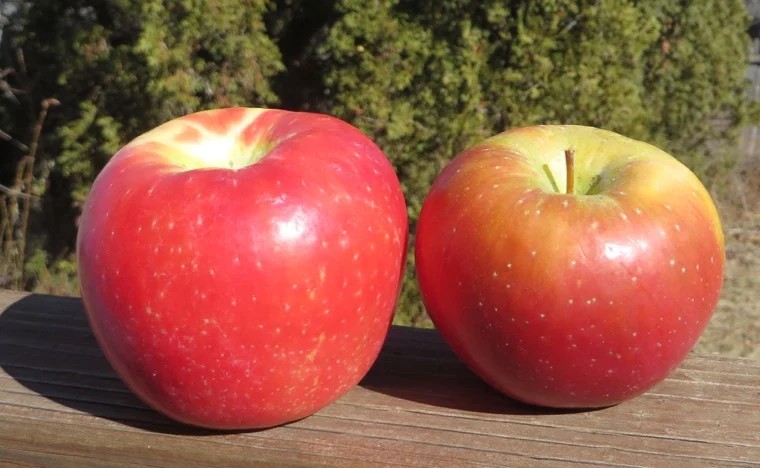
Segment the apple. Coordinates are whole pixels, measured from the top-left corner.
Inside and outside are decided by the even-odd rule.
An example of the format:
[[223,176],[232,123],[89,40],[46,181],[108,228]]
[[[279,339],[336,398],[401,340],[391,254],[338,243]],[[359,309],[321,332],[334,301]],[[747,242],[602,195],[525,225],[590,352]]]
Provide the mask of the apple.
[[717,210],[699,179],[677,160],[656,147],[604,130],[581,126],[535,126],[510,130],[492,137],[462,152],[442,170],[424,202],[417,228],[415,252],[419,285],[429,316],[452,349],[480,378],[506,395],[526,403],[549,407],[586,408],[610,406],[645,392],[668,375],[690,351],[711,317],[721,290],[724,268],[724,239]]
[[407,237],[406,207],[399,181],[383,152],[356,128],[336,118],[318,114],[247,108],[231,108],[200,112],[175,119],[140,136],[119,150],[97,177],[83,209],[77,243],[81,292],[92,330],[111,365],[130,389],[147,404],[179,422],[216,429],[242,429],[271,427],[306,417],[340,397],[362,378],[376,359],[389,329],[401,281]]

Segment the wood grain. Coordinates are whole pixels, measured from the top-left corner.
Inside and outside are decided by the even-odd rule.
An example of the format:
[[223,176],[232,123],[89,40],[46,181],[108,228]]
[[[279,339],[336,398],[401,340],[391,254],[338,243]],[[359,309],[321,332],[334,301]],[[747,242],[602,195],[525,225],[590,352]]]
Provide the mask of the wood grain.
[[0,466],[241,466],[258,462],[277,465],[388,466],[474,466],[478,465],[543,466],[584,465],[631,466],[760,466],[760,362],[736,358],[691,355],[668,379],[643,396],[614,407],[595,411],[556,411],[524,406],[497,394],[475,377],[457,360],[435,331],[394,327],[374,368],[358,387],[319,413],[290,425],[262,431],[216,432],[179,425],[151,410],[134,397],[112,371],[91,334],[79,299],[0,291]]

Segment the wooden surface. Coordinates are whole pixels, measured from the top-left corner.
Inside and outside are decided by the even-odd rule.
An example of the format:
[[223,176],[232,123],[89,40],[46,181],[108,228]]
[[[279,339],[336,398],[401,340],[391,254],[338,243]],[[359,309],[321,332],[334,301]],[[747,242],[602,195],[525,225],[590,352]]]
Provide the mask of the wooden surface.
[[286,426],[261,431],[218,433],[177,425],[147,408],[131,394],[110,369],[91,334],[79,299],[23,294],[0,289],[0,466],[92,466],[111,465],[160,466],[236,466],[263,462],[274,464],[367,466],[376,465],[451,466],[479,465],[552,466],[583,464],[651,466],[760,465],[760,361],[691,355],[670,378],[643,396],[617,406],[597,411],[563,412],[526,407],[504,398],[484,385],[456,360],[435,331],[394,327],[376,365],[362,383],[337,402],[313,416]]

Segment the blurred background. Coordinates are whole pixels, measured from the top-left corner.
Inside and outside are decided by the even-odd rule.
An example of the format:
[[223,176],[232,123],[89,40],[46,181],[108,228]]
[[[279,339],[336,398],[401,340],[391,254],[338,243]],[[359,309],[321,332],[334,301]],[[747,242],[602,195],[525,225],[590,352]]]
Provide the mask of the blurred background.
[[[375,140],[394,164],[408,199],[412,239],[422,200],[436,174],[455,154],[476,142],[510,127],[542,123],[572,123],[601,127],[656,144],[683,161],[700,177],[720,207],[727,239],[727,273],[722,299],[696,351],[760,357],[760,106],[760,0],[499,0],[2,0],[0,12],[0,287],[64,295],[78,295],[74,251],[78,216],[93,179],[115,151],[137,135],[171,118],[203,109],[235,105],[273,107],[329,113],[353,123]],[[413,258],[411,254],[395,323],[431,327],[415,285]]]

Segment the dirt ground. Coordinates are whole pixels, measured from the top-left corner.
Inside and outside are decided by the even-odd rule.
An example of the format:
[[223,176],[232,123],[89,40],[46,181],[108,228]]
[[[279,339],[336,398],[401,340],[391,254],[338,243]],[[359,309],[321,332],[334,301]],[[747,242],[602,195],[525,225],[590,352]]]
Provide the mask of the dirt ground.
[[760,359],[760,128],[754,127],[745,132],[742,143],[742,155],[733,174],[728,191],[718,205],[722,215],[726,240],[726,270],[724,284],[717,308],[695,351],[702,353],[716,353]]
[[702,353],[716,353],[760,359],[760,214],[754,213],[732,222],[724,228],[726,236],[726,271],[723,289],[714,315],[698,344],[695,351]]
[[[723,291],[714,315],[695,350],[704,353],[717,353],[748,357],[760,360],[760,126],[748,127],[743,133],[740,151],[741,155],[718,205],[722,215],[726,237],[726,271]],[[750,30],[753,37],[750,49],[750,61],[747,77],[751,84],[747,97],[750,101],[760,101],[760,35],[760,0],[745,0],[748,10],[753,19],[753,26]]]

